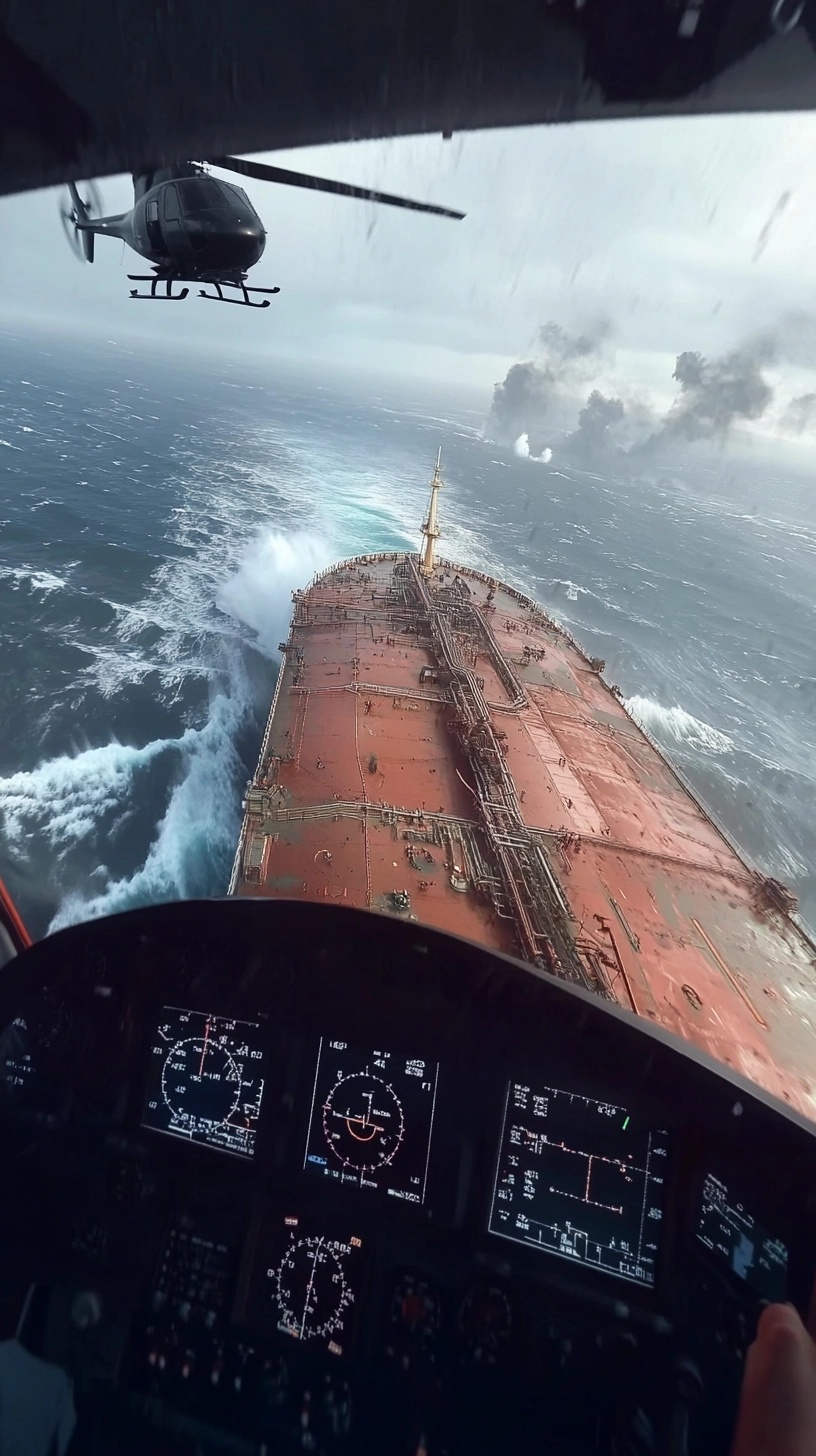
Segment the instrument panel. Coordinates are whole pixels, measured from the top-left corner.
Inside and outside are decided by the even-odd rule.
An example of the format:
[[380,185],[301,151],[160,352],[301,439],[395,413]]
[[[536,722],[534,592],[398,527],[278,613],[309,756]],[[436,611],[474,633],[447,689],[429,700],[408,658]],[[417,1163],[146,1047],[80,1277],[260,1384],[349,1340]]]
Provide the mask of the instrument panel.
[[619,1278],[654,1285],[662,1222],[668,1137],[665,1131],[654,1130],[629,1109],[564,1088],[534,1087],[514,1081],[508,1085],[489,1227],[491,1233]]
[[[61,933],[18,958],[3,987],[6,1032],[0,1035],[0,1129],[22,1210],[0,1209],[0,1265],[27,1266],[49,1309],[32,1349],[66,1367],[79,1388],[98,1367],[98,1341],[117,1352],[103,1384],[118,1413],[117,1449],[177,1448],[369,1452],[437,1456],[500,1450],[520,1454],[666,1450],[679,1425],[688,1431],[687,1454],[728,1451],[743,1356],[764,1300],[790,1299],[805,1307],[816,1261],[810,1211],[816,1190],[815,1130],[661,1033],[529,967],[389,917],[275,901],[156,907]],[[93,1342],[70,1313],[80,1292],[102,1310]],[[47,1210],[31,1220],[35,1184]],[[92,1400],[80,1415],[92,1428],[97,1416]]]
[[306,1171],[411,1203],[423,1204],[425,1196],[439,1065],[417,1057],[396,1056],[393,1052],[350,1046],[344,1041],[320,1039],[304,1161]]
[[260,1069],[265,1057],[260,1023],[219,1016],[211,1013],[173,1007],[162,1008],[150,1051],[142,1124],[146,1128],[189,1140],[195,1143],[249,1158],[254,1155],[264,1084]]

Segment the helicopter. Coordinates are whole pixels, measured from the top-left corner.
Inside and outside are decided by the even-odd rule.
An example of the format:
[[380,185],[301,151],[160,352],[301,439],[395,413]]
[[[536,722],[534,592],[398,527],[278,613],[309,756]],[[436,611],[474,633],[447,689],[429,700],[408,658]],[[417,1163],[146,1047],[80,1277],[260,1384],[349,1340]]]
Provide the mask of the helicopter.
[[189,295],[188,283],[200,283],[199,297],[256,308],[266,308],[279,289],[247,286],[247,273],[262,257],[266,239],[264,226],[243,188],[231,181],[211,176],[209,166],[251,178],[355,198],[459,220],[465,215],[450,209],[263,163],[229,156],[209,159],[206,163],[190,161],[133,175],[134,205],[128,212],[103,217],[101,199],[96,183],[69,183],[60,203],[61,220],[69,242],[77,258],[93,263],[96,236],[117,237],[152,264],[151,274],[127,274],[130,282],[150,285],[149,290],[131,289],[133,299],[181,301]]

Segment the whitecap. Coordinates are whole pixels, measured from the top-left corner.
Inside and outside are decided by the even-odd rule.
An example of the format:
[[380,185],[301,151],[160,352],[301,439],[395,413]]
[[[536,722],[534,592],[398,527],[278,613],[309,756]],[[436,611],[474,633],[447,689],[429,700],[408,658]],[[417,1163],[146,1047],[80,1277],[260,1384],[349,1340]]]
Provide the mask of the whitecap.
[[666,708],[652,698],[636,695],[625,700],[624,706],[640,727],[662,741],[671,740],[711,754],[724,754],[733,750],[735,744],[729,736],[706,722],[697,718],[678,705]]

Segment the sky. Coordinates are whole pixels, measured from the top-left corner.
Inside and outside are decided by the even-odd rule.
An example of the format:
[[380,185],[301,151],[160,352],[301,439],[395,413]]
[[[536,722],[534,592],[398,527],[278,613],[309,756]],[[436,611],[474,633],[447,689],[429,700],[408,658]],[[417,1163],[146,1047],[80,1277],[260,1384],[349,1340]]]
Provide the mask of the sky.
[[[266,253],[252,275],[255,283],[282,287],[269,310],[256,314],[190,299],[175,306],[130,302],[126,272],[144,270],[118,240],[97,239],[94,267],[77,263],[61,235],[57,191],[0,199],[3,257],[0,324],[54,324],[123,341],[145,338],[201,348],[456,383],[489,397],[511,362],[531,356],[537,327],[548,319],[582,330],[603,317],[612,326],[602,387],[629,392],[660,409],[672,401],[674,357],[685,348],[716,355],[810,304],[816,288],[815,114],[775,114],[593,123],[328,146],[274,155],[277,163],[462,208],[468,217],[459,223],[263,183],[245,183],[268,232]],[[815,386],[805,345],[784,367],[784,394],[797,395]],[[120,176],[100,182],[106,212],[124,209],[132,199],[129,179]]]

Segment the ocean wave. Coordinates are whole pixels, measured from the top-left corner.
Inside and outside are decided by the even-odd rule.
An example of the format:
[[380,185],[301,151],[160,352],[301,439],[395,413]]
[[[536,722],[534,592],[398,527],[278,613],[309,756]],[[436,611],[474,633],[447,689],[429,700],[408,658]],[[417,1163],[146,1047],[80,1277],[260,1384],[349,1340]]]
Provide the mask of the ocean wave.
[[664,743],[669,740],[712,755],[730,753],[734,748],[734,742],[729,736],[711,725],[697,718],[678,705],[667,708],[652,698],[637,695],[625,700],[624,704],[631,717],[643,728]]
[[275,656],[291,612],[291,597],[294,590],[304,588],[312,576],[332,563],[335,554],[320,537],[306,532],[285,533],[270,530],[265,532],[251,545],[234,571],[216,594],[215,601],[219,610],[248,627],[256,634],[257,644],[267,655]]
[[116,742],[48,760],[29,771],[20,771],[0,779],[0,818],[6,838],[16,853],[25,853],[27,841],[33,836],[42,837],[63,855],[95,831],[104,815],[127,804],[138,772],[168,750],[182,750],[183,740],[164,739],[155,741],[141,748]]
[[579,595],[593,595],[584,587],[568,579],[562,579],[554,578],[551,583],[553,587],[562,588],[568,600],[577,602]]
[[[137,770],[157,754],[172,749],[181,754],[183,775],[174,788],[143,865],[132,874],[115,880],[100,866],[105,887],[92,897],[73,891],[66,895],[50,925],[49,933],[63,927],[144,905],[211,894],[220,874],[226,887],[225,867],[229,864],[241,825],[237,791],[242,771],[234,741],[246,708],[242,698],[221,693],[214,697],[205,727],[187,730],[180,739],[156,742],[140,750],[123,750],[117,778],[100,776],[96,800],[91,799],[84,778],[80,788],[89,827],[96,825],[103,811],[123,804],[133,791]],[[105,767],[112,767],[112,755],[108,755]]]
[[[156,673],[159,697],[172,702],[196,677],[210,683],[205,718],[177,735],[141,744],[109,743],[56,757],[0,780],[0,825],[14,854],[25,859],[29,845],[42,840],[54,850],[53,883],[62,898],[50,930],[141,904],[209,894],[220,884],[224,889],[240,825],[240,786],[243,772],[236,745],[257,707],[257,670],[249,668],[246,646],[273,659],[289,618],[292,592],[334,557],[330,546],[308,532],[287,533],[255,528],[241,536],[205,535],[194,556],[166,560],[152,575],[139,601],[128,605],[110,603],[114,616],[106,639],[83,646],[90,659],[76,686],[109,699]],[[149,847],[125,877],[111,869],[116,824],[165,783],[152,830],[148,820]],[[92,880],[84,868],[77,888],[77,866],[90,856],[99,856]],[[193,521],[183,512],[178,534],[189,535]]]
[[52,592],[64,589],[67,585],[67,581],[53,572],[47,570],[30,567],[0,568],[0,578],[12,581],[15,585],[15,589],[27,583],[31,591],[38,591],[46,595]]

